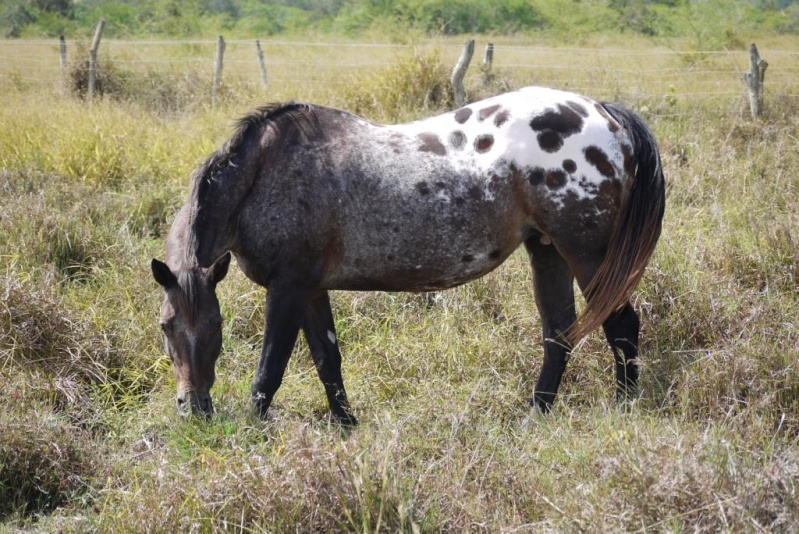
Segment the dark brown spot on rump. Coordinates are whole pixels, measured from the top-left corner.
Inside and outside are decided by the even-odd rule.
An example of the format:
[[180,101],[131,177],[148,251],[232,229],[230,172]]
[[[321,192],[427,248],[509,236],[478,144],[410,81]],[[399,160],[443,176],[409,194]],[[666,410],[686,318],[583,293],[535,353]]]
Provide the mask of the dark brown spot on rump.
[[576,163],[571,159],[565,159],[562,164],[563,167],[565,171],[571,174],[575,173],[576,171]]
[[474,256],[471,254],[467,254],[463,256],[462,255],[461,261],[465,263],[468,263],[473,261],[474,260]]
[[584,149],[584,153],[587,161],[592,165],[604,176],[610,178],[615,177],[615,170],[613,166],[610,162],[605,152],[600,148],[596,146],[590,146]]
[[501,255],[501,253],[502,253],[500,249],[495,249],[490,252],[489,257],[490,259],[494,260],[498,259]]
[[557,152],[564,144],[563,137],[557,132],[549,130],[539,133],[537,137],[540,148],[546,152],[551,153]]
[[494,140],[493,136],[489,134],[485,134],[478,136],[475,140],[475,150],[480,153],[484,153],[488,151],[493,146]]
[[565,186],[567,181],[567,175],[562,170],[558,169],[553,169],[546,173],[546,185],[551,189],[559,189]]
[[452,132],[449,136],[449,143],[452,148],[459,150],[465,146],[466,142],[466,135],[461,131],[457,130]]
[[419,151],[424,152],[431,152],[437,155],[442,156],[446,155],[446,149],[439,139],[438,136],[432,133],[422,133],[418,135],[423,144],[419,147]]
[[494,125],[497,127],[501,127],[508,119],[510,114],[508,110],[502,110],[495,116],[494,121]]
[[531,185],[536,186],[541,184],[544,180],[545,176],[545,172],[543,168],[536,167],[528,174],[528,179]]
[[501,107],[497,104],[481,109],[478,114],[479,121],[483,121],[489,117],[493,114]]
[[578,133],[582,130],[583,122],[582,117],[572,109],[562,104],[557,104],[557,110],[549,110],[540,115],[534,117],[530,123],[531,128],[535,131],[542,132],[549,130],[557,132],[566,137]]
[[418,182],[415,187],[420,194],[425,195],[429,195],[431,192],[431,190],[428,183],[423,181],[422,182]]
[[454,115],[455,119],[459,124],[463,124],[469,119],[473,112],[471,108],[467,107],[464,107],[457,110]]

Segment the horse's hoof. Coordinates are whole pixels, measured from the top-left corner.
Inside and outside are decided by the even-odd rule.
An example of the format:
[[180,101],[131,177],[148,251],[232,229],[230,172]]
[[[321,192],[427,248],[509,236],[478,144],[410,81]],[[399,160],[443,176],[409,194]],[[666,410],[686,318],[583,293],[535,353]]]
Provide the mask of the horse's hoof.
[[271,400],[268,400],[264,394],[260,393],[255,393],[252,397],[252,403],[253,409],[256,414],[260,419],[265,420],[267,419],[267,413],[269,408],[271,404]]
[[552,406],[552,401],[548,402],[536,395],[531,398],[529,402],[532,407],[542,414],[546,414],[550,413]]
[[339,424],[344,427],[350,427],[350,428],[358,426],[359,423],[356,417],[350,413],[345,413],[343,414],[333,414],[333,419]]

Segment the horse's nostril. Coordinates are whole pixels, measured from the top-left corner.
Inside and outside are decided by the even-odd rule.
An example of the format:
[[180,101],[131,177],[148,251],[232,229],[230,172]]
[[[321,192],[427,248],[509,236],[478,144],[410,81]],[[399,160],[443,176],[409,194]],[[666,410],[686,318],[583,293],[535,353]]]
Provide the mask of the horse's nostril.
[[213,405],[212,400],[210,395],[206,394],[199,397],[198,400],[199,407],[201,412],[205,414],[209,414],[213,413]]

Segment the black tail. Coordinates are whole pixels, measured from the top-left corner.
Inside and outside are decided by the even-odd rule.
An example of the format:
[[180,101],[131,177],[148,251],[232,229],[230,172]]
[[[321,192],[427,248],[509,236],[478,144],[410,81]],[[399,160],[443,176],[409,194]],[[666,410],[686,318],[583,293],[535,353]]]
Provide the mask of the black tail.
[[636,168],[634,180],[625,204],[622,209],[610,240],[606,254],[594,277],[584,292],[588,307],[566,335],[574,344],[604,322],[610,314],[626,303],[642,276],[660,235],[665,208],[665,182],[656,140],[646,124],[632,112],[619,105],[603,103],[603,107],[626,129],[632,142]]

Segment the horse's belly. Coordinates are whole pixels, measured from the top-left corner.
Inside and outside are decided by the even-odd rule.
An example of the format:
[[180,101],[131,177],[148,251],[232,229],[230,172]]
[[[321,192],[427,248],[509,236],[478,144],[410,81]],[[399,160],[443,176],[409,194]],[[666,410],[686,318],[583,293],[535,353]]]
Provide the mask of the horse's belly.
[[522,239],[521,231],[511,231],[498,225],[491,229],[487,229],[470,237],[467,232],[441,240],[436,232],[373,236],[361,235],[357,243],[349,243],[336,264],[329,271],[324,284],[330,289],[407,291],[423,291],[450,288],[481,277],[500,265],[518,246]]
[[327,289],[385,291],[428,291],[446,289],[474,280],[486,274],[499,265],[502,261],[495,261],[481,266],[466,267],[457,265],[429,265],[419,264],[414,266],[396,265],[385,265],[381,271],[370,268],[365,269],[356,267],[344,270],[330,277],[323,286]]

